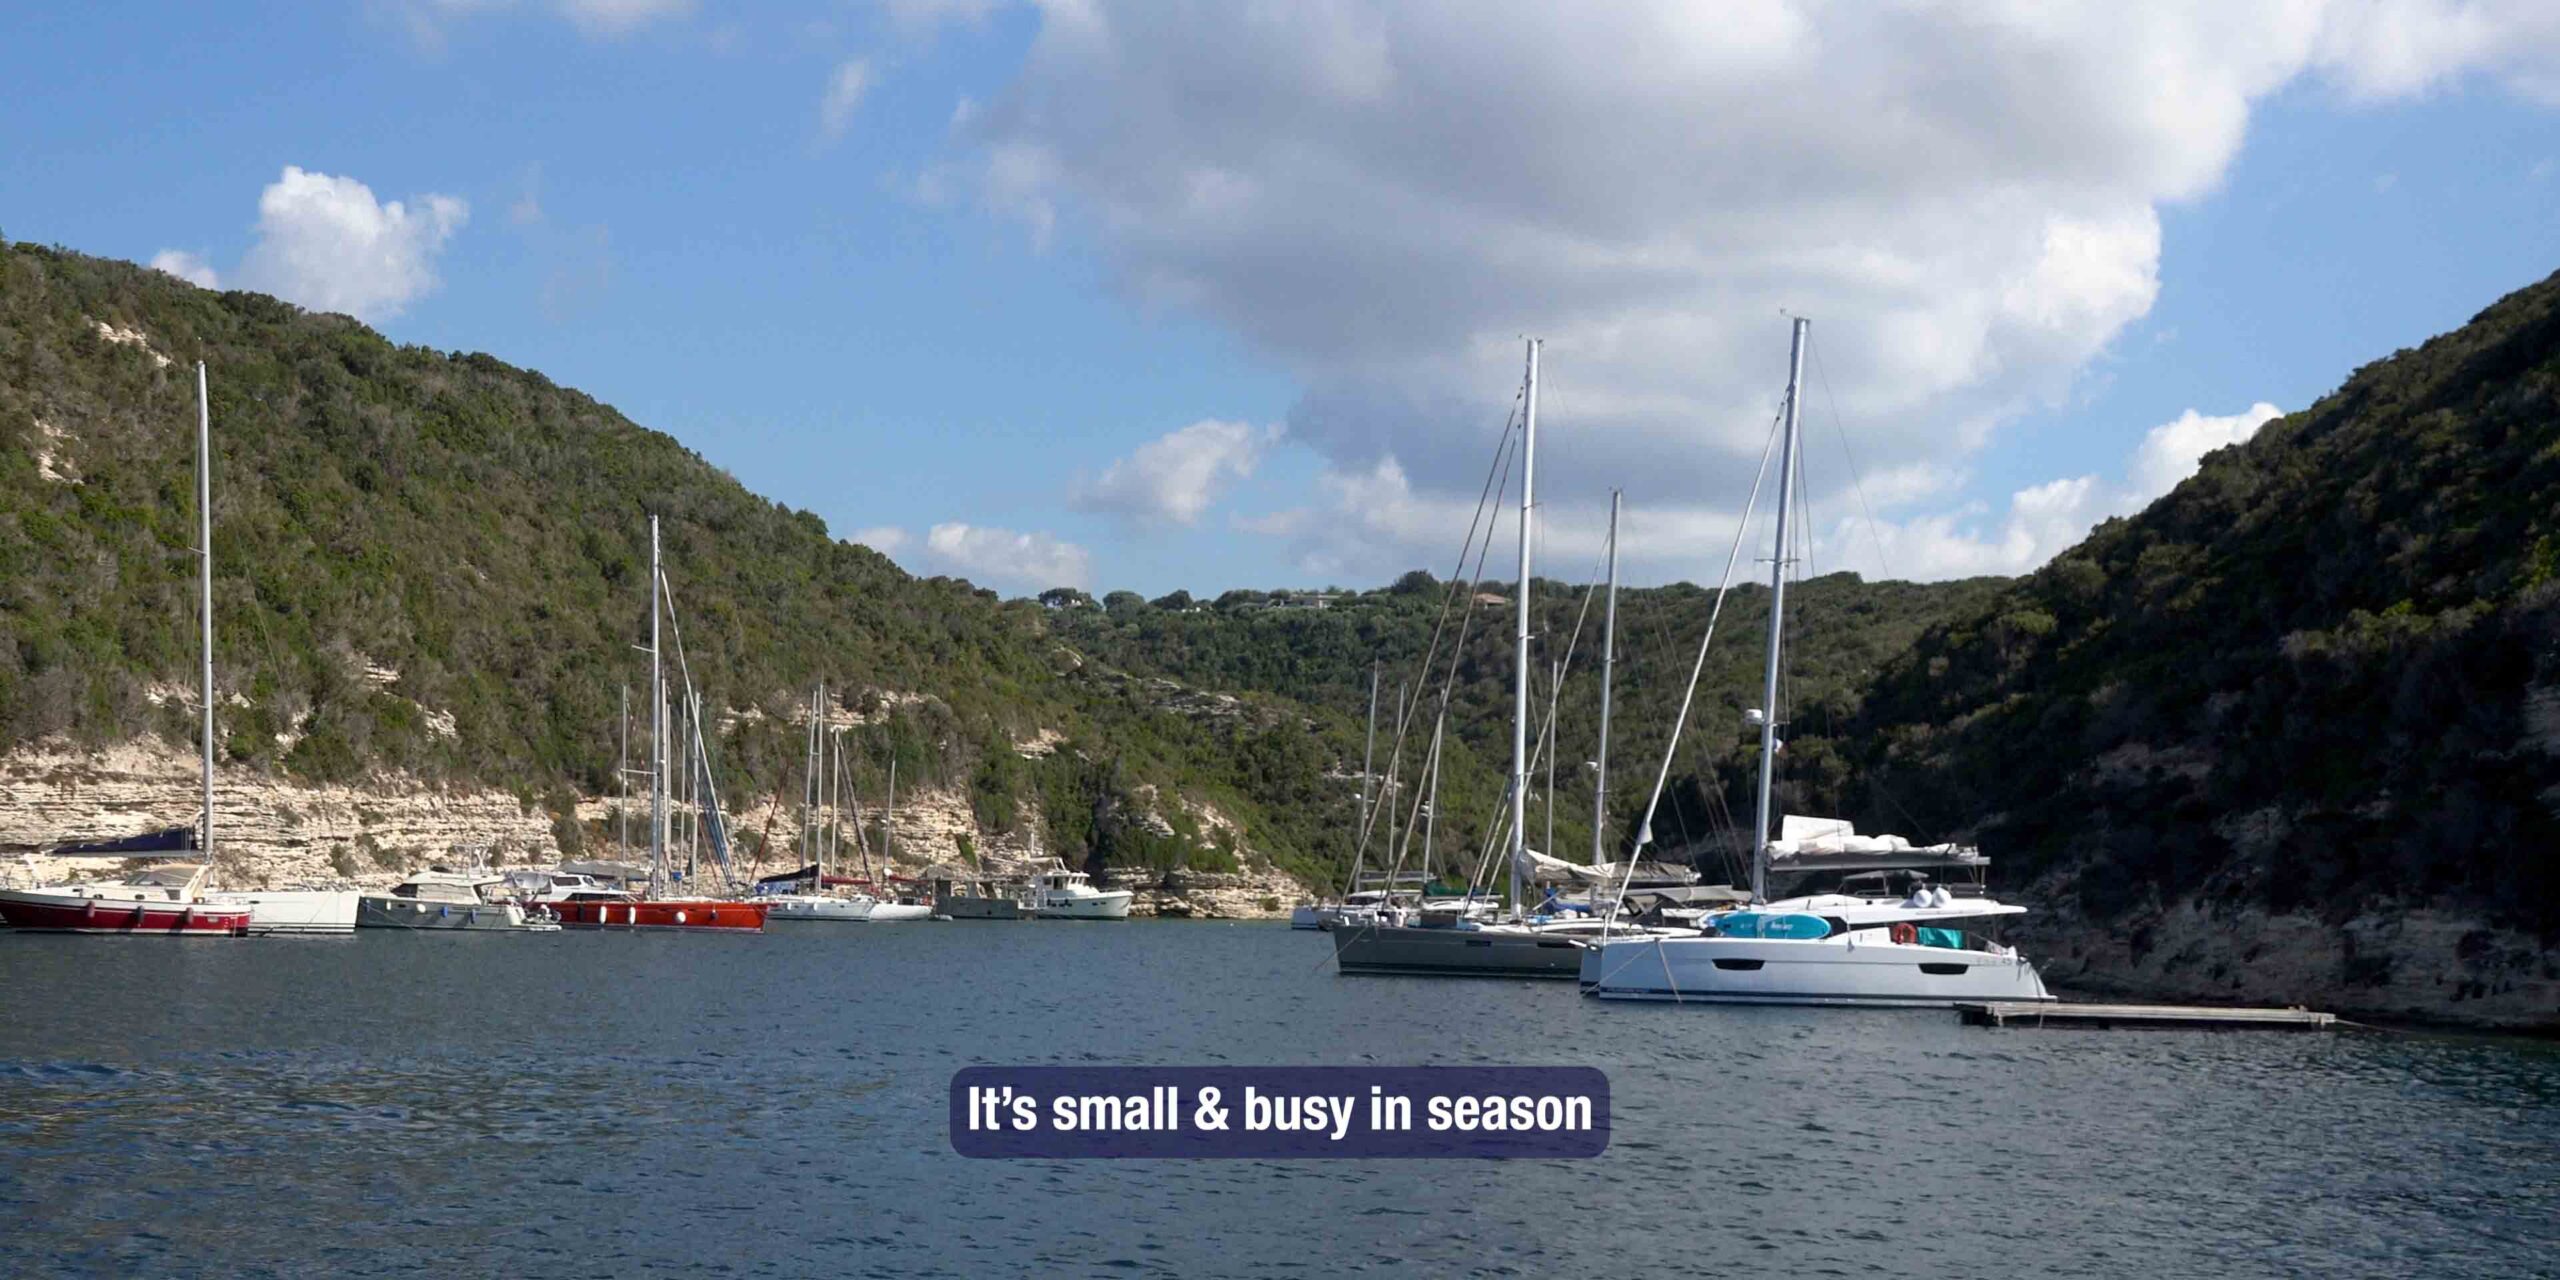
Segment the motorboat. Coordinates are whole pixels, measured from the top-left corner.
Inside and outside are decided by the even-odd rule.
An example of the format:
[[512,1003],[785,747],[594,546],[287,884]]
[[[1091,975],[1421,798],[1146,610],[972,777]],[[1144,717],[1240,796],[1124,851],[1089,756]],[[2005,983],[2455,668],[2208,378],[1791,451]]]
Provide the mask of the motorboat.
[[487,870],[460,871],[441,866],[415,873],[385,893],[363,895],[358,905],[357,926],[363,928],[481,931],[557,931],[559,924],[546,909],[529,910],[500,891],[507,883],[507,877]]
[[1107,890],[1095,888],[1086,873],[1069,869],[1061,863],[1053,862],[1051,866],[1036,873],[1030,882],[1030,910],[1034,918],[1073,920],[1121,920],[1128,916],[1134,893],[1129,890]]

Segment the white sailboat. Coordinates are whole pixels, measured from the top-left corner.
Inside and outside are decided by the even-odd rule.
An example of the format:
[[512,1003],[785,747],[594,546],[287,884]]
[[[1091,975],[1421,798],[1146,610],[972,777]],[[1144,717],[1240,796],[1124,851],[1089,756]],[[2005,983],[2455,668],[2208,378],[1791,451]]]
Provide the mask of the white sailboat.
[[828,832],[834,828],[835,792],[828,790],[821,801],[821,780],[837,781],[827,766],[834,737],[827,724],[825,685],[821,681],[811,696],[808,737],[804,761],[804,791],[801,830],[802,854],[810,859],[806,888],[755,898],[769,905],[768,921],[863,923],[869,920],[876,904],[868,895],[835,896],[824,893]]
[[1526,841],[1527,799],[1530,771],[1530,653],[1539,341],[1528,340],[1522,395],[1521,488],[1518,573],[1515,591],[1513,759],[1509,795],[1508,840],[1509,920],[1495,924],[1470,917],[1464,904],[1447,920],[1402,924],[1393,908],[1384,909],[1374,923],[1336,925],[1334,930],[1337,970],[1345,974],[1571,979],[1578,972],[1582,948],[1591,938],[1654,932],[1634,924],[1612,920],[1536,920],[1526,913],[1527,872],[1536,862]]
[[[892,900],[884,897],[875,900],[867,918],[870,923],[892,923],[930,920],[934,909],[928,904]],[[896,823],[896,763],[894,757],[889,764],[887,809],[884,817],[881,888],[894,874],[894,858]]]
[[[1769,838],[1773,777],[1777,754],[1785,587],[1789,569],[1788,500],[1795,483],[1802,369],[1809,320],[1793,320],[1789,380],[1784,406],[1763,704],[1752,861],[1751,907],[1709,918],[1702,934],[1596,940],[1582,952],[1578,979],[1583,993],[1601,998],[1682,1002],[1934,1007],[1981,1001],[2045,1001],[2053,998],[2027,957],[1959,926],[2025,914],[2025,908],[1921,886],[1897,901],[1888,893],[1827,893],[1770,901],[1767,882],[1778,843],[1800,856],[1808,839],[1827,835],[1846,849],[1852,834],[1844,825],[1792,819],[1777,843]],[[1949,856],[1979,868],[1978,852],[1949,849]],[[1902,852],[1888,846],[1855,850],[1869,855]]]

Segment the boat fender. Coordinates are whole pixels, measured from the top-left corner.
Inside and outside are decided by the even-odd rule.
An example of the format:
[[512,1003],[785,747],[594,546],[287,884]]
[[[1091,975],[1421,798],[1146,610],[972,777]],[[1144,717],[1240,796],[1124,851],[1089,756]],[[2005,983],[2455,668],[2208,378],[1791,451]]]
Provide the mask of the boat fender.
[[1908,921],[1895,923],[1890,927],[1889,935],[1893,944],[1910,945],[1917,942],[1917,928]]

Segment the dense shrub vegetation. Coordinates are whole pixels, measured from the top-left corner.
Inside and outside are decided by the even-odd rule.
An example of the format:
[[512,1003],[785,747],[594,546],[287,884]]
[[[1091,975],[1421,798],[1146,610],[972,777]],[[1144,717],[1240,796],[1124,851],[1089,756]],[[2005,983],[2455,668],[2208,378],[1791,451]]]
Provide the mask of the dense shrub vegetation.
[[[916,579],[585,396],[484,356],[396,346],[354,322],[58,250],[0,248],[0,748],[55,734],[90,743],[191,732],[193,360],[213,366],[222,745],[233,762],[325,780],[385,769],[507,787],[550,810],[612,788],[618,691],[644,671],[646,515],[659,513],[689,656],[709,706],[737,711],[714,747],[732,802],[797,786],[799,706],[818,678],[872,718],[857,740],[857,780],[874,795],[892,758],[902,780],[958,787],[992,830],[1042,823],[1060,853],[1135,874],[1232,866],[1236,842],[1163,799],[1211,802],[1286,867],[1329,880],[1350,860],[1362,710],[1373,663],[1385,672],[1379,768],[1392,753],[1395,685],[1414,678],[1446,609],[1462,617],[1438,835],[1444,866],[1483,847],[1509,760],[1511,583],[1452,585],[1421,571],[1373,592],[1055,593],[1011,602],[953,579]],[[2560,279],[2506,298],[2462,330],[2361,370],[2331,397],[2208,459],[2197,477],[2026,578],[1917,585],[1820,576],[1791,590],[1783,805],[1921,837],[1978,835],[2012,878],[2063,872],[2099,916],[2187,889],[2286,907],[2453,900],[2550,932],[2560,917]],[[1729,602],[1657,833],[1716,873],[1734,865],[1730,814],[1747,814],[1766,588],[1751,585]],[[1608,834],[1614,856],[1641,810],[1711,597],[1685,584],[1622,594]],[[1532,601],[1542,667],[1574,650],[1557,711],[1553,844],[1567,858],[1590,850],[1599,616],[1578,585],[1541,580]],[[1414,715],[1399,772],[1414,779],[1431,723]],[[1531,839],[1548,843],[1543,771]]]
[[[855,710],[877,710],[882,690],[928,695],[899,703],[857,743],[858,781],[875,797],[893,756],[904,780],[966,786],[1000,828],[1044,816],[1066,856],[1162,867],[1178,859],[1130,802],[1147,786],[1216,804],[1284,864],[1313,869],[1336,855],[1351,793],[1322,779],[1358,747],[1347,718],[1286,711],[1212,717],[1164,712],[1146,687],[1085,665],[1048,638],[1048,612],[948,579],[914,579],[871,550],[832,539],[818,518],[762,500],[681,446],[583,395],[485,356],[397,346],[348,318],[307,313],[259,294],[207,292],[132,265],[17,244],[0,250],[0,748],[56,734],[93,745],[156,732],[183,743],[193,731],[195,360],[210,363],[216,466],[217,685],[222,691],[221,746],[230,761],[321,781],[386,769],[510,788],[558,813],[575,793],[612,790],[621,688],[645,683],[647,516],[657,512],[689,661],[709,706],[743,712],[714,747],[731,802],[798,786],[800,731],[786,726],[821,677]],[[1060,750],[1028,760],[1011,749],[1043,730],[1067,736]],[[1229,859],[1204,835],[1195,866]]]
[[2206,459],[2200,473],[2138,516],[2105,524],[2081,545],[1965,616],[1934,626],[1870,691],[1844,745],[1857,798],[1891,792],[1932,822],[1977,826],[2026,871],[2071,870],[2086,905],[2102,916],[2189,887],[2223,898],[2340,913],[2373,900],[2456,901],[2507,922],[2560,933],[2560,276],[2504,298],[2462,329],[2357,371],[2335,394]]

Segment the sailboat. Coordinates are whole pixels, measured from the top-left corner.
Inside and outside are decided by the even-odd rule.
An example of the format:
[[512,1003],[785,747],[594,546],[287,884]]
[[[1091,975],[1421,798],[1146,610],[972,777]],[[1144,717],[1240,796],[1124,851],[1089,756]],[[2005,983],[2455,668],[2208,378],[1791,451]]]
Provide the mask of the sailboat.
[[790,889],[753,898],[770,906],[769,920],[856,923],[867,921],[875,903],[868,895],[835,896],[824,893],[828,837],[835,828],[833,791],[820,800],[822,780],[837,781],[828,764],[835,739],[828,724],[825,684],[821,681],[811,696],[808,738],[804,751],[804,790],[801,830],[802,856],[808,859],[804,872],[792,879]]
[[[888,799],[884,818],[881,880],[876,883],[886,892],[888,883],[895,880],[893,859],[895,850],[896,822],[896,760],[892,758],[888,774]],[[882,897],[874,901],[867,919],[871,923],[892,923],[928,920],[935,913],[931,905]]]
[[[1783,413],[1763,706],[1755,715],[1761,738],[1749,906],[1708,918],[1699,934],[1598,940],[1581,953],[1578,980],[1583,993],[1601,998],[1685,1002],[1930,1007],[1985,1001],[2047,1001],[2053,998],[2026,956],[1960,926],[2025,914],[2025,908],[1927,883],[1918,866],[1963,866],[1978,872],[1985,861],[1976,850],[1947,845],[1916,851],[1891,838],[1857,837],[1847,823],[1788,816],[1775,842],[1769,838],[1774,771],[1777,758],[1785,586],[1789,570],[1788,505],[1797,466],[1801,380],[1809,321],[1797,316],[1792,325],[1790,371]],[[1845,874],[1836,891],[1770,900],[1767,886],[1774,862],[1784,859],[1810,870],[1826,860]],[[1894,897],[1892,873],[1899,872],[1904,893]]]
[[214,865],[211,496],[210,425],[206,367],[197,364],[199,403],[198,466],[201,716],[201,824],[192,834],[181,827],[147,839],[123,842],[117,853],[193,852],[194,860],[146,869],[117,878],[0,891],[0,920],[20,930],[101,934],[176,936],[245,936],[252,933],[352,932],[358,895],[350,892],[299,890],[221,893],[205,889]]
[[[651,860],[646,893],[604,885],[591,877],[567,871],[547,874],[525,905],[548,908],[565,929],[607,928],[761,931],[770,909],[764,902],[663,895],[669,881],[669,706],[660,623],[673,612],[665,601],[666,580],[661,566],[659,520],[654,514],[650,520],[651,607],[650,633],[652,728],[649,774],[651,787]],[[698,769],[697,790],[706,802],[705,826],[721,863],[726,864],[726,837],[696,715],[695,724],[682,748],[687,767]]]
[[1376,923],[1336,925],[1334,932],[1338,973],[1351,974],[1517,977],[1569,980],[1579,972],[1584,941],[1611,933],[1653,932],[1635,924],[1612,921],[1534,919],[1524,910],[1528,870],[1537,864],[1527,846],[1526,829],[1530,767],[1530,644],[1539,342],[1528,341],[1523,391],[1522,473],[1517,584],[1513,603],[1515,675],[1512,771],[1509,792],[1508,841],[1509,919],[1487,924],[1457,913],[1446,923],[1402,924],[1390,908]]

